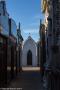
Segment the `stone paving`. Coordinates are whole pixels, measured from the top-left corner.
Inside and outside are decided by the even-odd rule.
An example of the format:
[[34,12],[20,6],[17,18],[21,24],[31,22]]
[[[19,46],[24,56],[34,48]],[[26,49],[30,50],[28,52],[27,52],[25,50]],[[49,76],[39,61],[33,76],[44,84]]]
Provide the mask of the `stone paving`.
[[41,78],[40,71],[22,71],[22,72],[18,74],[17,78],[10,83],[9,88],[21,88],[21,90],[43,90],[42,86],[42,82]]

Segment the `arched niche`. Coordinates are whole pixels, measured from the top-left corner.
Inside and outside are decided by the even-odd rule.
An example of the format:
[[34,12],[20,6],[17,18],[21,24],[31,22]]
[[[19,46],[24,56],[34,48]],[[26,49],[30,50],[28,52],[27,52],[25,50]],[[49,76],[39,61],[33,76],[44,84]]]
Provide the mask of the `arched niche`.
[[31,50],[28,50],[27,55],[27,65],[31,66],[32,64],[32,54]]

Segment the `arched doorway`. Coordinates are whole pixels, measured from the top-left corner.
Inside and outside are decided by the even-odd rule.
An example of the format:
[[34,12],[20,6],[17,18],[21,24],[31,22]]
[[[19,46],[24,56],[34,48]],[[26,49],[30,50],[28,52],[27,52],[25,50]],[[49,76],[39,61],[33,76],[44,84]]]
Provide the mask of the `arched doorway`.
[[32,65],[32,52],[29,50],[27,54],[27,65]]

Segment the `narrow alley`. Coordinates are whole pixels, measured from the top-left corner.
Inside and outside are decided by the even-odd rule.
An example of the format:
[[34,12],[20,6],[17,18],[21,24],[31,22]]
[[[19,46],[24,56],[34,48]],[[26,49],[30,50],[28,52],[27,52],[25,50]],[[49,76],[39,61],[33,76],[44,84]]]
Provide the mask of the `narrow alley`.
[[28,71],[28,68],[25,69],[24,68],[22,72],[18,74],[17,78],[11,82],[8,88],[19,88],[21,90],[43,90],[42,85],[41,75],[39,69],[34,68],[36,69],[32,68],[30,70],[30,67]]

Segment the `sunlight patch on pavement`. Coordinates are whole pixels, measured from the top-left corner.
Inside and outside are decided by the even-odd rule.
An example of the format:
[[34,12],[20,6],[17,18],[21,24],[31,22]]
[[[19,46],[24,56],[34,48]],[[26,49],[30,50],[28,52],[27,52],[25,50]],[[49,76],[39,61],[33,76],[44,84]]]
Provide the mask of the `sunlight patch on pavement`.
[[40,71],[40,67],[22,67],[22,71]]

